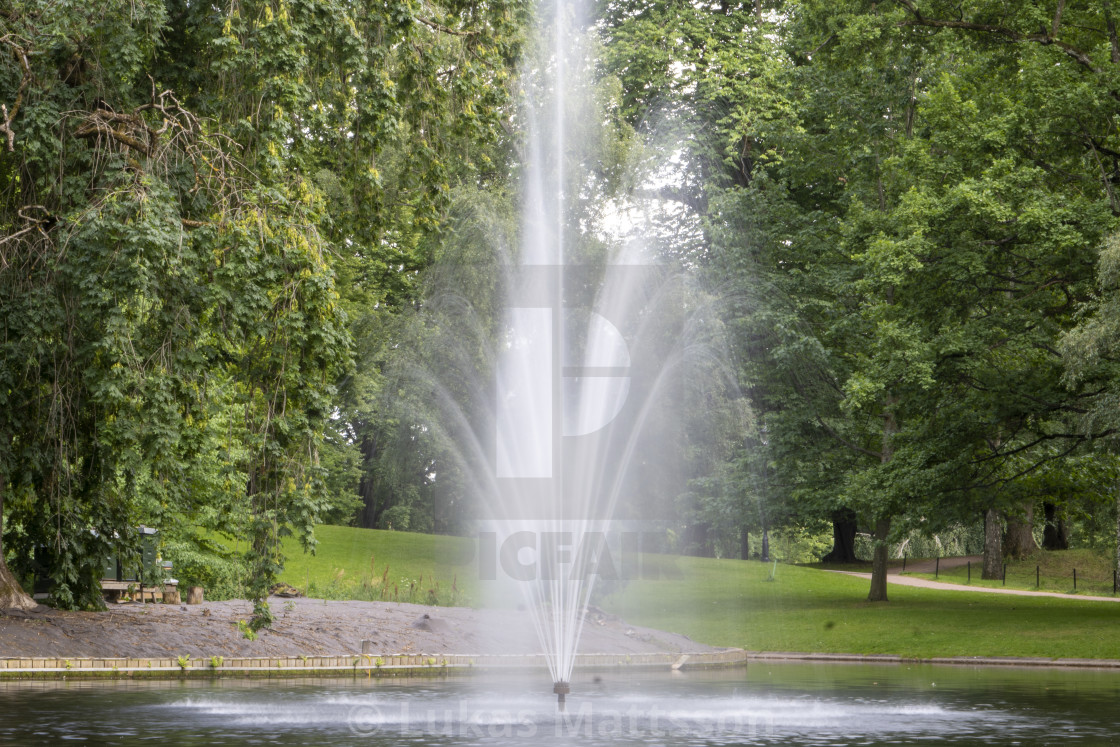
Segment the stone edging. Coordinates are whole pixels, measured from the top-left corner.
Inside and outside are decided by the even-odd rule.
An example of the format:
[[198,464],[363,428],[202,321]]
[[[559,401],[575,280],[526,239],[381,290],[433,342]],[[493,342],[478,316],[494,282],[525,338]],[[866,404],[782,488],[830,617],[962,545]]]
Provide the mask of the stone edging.
[[[259,677],[327,675],[384,676],[436,676],[498,670],[538,669],[547,667],[544,655],[439,655],[421,654],[401,655],[349,654],[337,656],[172,658],[110,658],[20,657],[0,658],[0,679],[118,678]],[[672,669],[676,670],[743,666],[747,660],[747,653],[740,649],[726,649],[721,651],[700,653],[612,654],[578,654],[575,666],[581,670],[633,668]]]
[[[426,676],[541,669],[547,666],[543,655],[372,655],[351,654],[340,656],[191,658],[180,663],[177,658],[112,658],[18,657],[0,658],[0,680],[92,678],[127,679],[149,678],[164,679],[242,677],[353,676],[373,677]],[[874,664],[926,664],[964,666],[1006,666],[1120,669],[1120,660],[1028,657],[947,657],[917,658],[883,654],[853,654],[745,651],[741,649],[726,649],[721,651],[704,653],[606,654],[578,654],[576,664],[578,670],[589,671],[617,669],[667,669],[678,670],[743,667],[750,662],[778,662],[787,661]]]

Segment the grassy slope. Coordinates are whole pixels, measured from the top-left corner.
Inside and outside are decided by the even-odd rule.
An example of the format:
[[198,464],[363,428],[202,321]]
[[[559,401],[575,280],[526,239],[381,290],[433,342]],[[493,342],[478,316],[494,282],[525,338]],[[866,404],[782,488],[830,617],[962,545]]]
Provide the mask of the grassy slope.
[[772,567],[755,562],[677,557],[680,578],[635,582],[606,601],[606,607],[632,622],[685,634],[709,644],[737,646],[755,650],[853,653],[885,653],[919,657],[948,656],[1016,656],[1120,658],[1120,639],[1114,633],[1120,623],[1120,604],[1048,598],[1013,597],[890,586],[888,604],[867,603],[868,581],[796,566],[778,566],[774,582],[766,581]]
[[306,591],[310,596],[332,598],[376,599],[427,602],[431,591],[435,589],[440,603],[466,604],[471,601],[474,590],[472,581],[476,573],[474,561],[474,543],[472,539],[400,532],[321,525],[314,530],[318,543],[315,555],[305,554],[294,539],[285,541],[284,550],[287,560],[280,580]]
[[[662,577],[632,581],[622,590],[601,600],[601,605],[636,624],[687,634],[699,642],[758,650],[853,653],[886,653],[917,657],[950,656],[1016,656],[1120,658],[1120,603],[1088,602],[1076,599],[1032,598],[919,589],[891,586],[889,604],[867,603],[868,581],[804,567],[778,565],[774,582],[767,579],[773,567],[756,562],[645,555],[646,567],[657,566]],[[341,598],[379,598],[379,582],[387,564],[389,585],[397,584],[400,601],[406,601],[404,587],[423,576],[419,602],[437,580],[443,595],[456,577],[462,603],[477,601],[472,581],[476,574],[473,543],[470,539],[323,526],[315,531],[320,542],[317,556],[306,556],[293,544],[282,580],[302,588],[313,582],[322,596]]]

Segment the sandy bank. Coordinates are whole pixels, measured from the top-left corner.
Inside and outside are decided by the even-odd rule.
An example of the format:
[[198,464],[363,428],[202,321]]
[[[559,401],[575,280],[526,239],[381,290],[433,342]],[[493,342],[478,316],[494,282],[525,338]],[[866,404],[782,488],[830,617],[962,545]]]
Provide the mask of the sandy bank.
[[[523,611],[436,607],[399,603],[274,598],[270,600],[276,619],[272,629],[263,631],[255,642],[244,639],[237,627],[238,621],[250,619],[252,605],[245,601],[212,602],[196,606],[146,604],[112,605],[107,612],[69,612],[50,609],[39,613],[16,614],[0,612],[0,657],[78,657],[239,656],[245,657],[327,655],[361,651],[364,639],[372,642],[372,653],[489,654],[534,654],[541,653],[529,614]],[[583,653],[635,654],[665,652],[704,652],[718,650],[676,634],[633,626],[615,617],[593,610],[588,616],[579,649]]]

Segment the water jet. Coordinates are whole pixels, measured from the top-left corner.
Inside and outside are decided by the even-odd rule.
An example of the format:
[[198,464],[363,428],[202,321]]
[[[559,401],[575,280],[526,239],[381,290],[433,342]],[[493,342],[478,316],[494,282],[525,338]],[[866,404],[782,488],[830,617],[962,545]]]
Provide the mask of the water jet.
[[[506,292],[494,359],[492,432],[477,441],[493,445],[474,482],[481,487],[480,548],[487,546],[503,585],[498,598],[520,595],[531,615],[562,711],[570,683],[589,602],[598,578],[622,580],[627,570],[615,562],[622,542],[615,523],[618,505],[629,502],[635,519],[644,519],[644,497],[637,474],[648,459],[658,461],[662,476],[672,474],[674,421],[659,410],[674,391],[685,342],[682,306],[675,297],[679,276],[657,263],[639,242],[613,242],[593,237],[581,200],[595,180],[588,165],[599,160],[594,87],[594,46],[582,2],[553,1],[541,12],[537,40],[522,69],[524,87],[521,243],[517,261],[506,268]],[[672,480],[666,478],[658,488],[668,494]]]

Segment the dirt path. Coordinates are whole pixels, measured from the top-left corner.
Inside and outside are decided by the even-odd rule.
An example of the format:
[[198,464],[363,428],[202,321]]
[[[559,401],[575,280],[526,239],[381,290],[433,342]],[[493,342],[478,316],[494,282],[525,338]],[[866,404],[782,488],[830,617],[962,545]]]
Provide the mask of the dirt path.
[[[948,570],[964,566],[970,562],[981,565],[983,559],[983,555],[969,555],[971,556],[948,557],[938,560],[925,560],[906,562],[905,573],[934,573],[937,569]],[[888,568],[888,575],[898,575],[903,571],[902,566],[893,566]]]
[[[900,575],[901,568],[891,568],[888,574],[888,582],[892,584],[914,587],[947,590],[1023,596],[1050,597],[1094,601],[1120,602],[1120,597],[1083,595],[1057,592],[1033,591],[1017,589],[996,588],[949,583]],[[940,566],[943,570],[965,565],[969,561],[977,562],[977,555],[957,558],[942,558]],[[930,573],[934,572],[933,561],[926,561],[907,565],[907,572]],[[870,573],[839,571],[828,571],[870,580]],[[923,569],[928,564],[928,570]]]

